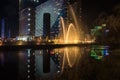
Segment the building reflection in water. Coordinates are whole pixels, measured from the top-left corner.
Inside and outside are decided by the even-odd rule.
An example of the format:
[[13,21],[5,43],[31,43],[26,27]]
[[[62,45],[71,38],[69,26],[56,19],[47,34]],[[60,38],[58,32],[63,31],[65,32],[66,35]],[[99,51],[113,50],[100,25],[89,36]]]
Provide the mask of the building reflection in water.
[[[68,69],[75,69],[77,70],[79,68],[80,62],[84,56],[90,56],[94,59],[99,60],[103,59],[105,56],[109,55],[109,46],[85,46],[83,47],[66,47],[62,48],[48,49],[35,50],[31,49],[27,49],[16,51],[8,51],[0,52],[0,74],[7,76],[8,76],[8,78],[20,80],[44,80],[61,78],[61,76],[64,74],[68,74],[65,72],[70,70]],[[9,74],[12,72],[14,72],[14,74]],[[16,75],[16,77],[12,76],[15,75]]]
[[19,52],[15,51],[6,51],[8,50],[4,51],[1,50],[0,53],[0,78],[6,80],[10,79],[13,80],[17,80],[18,76],[17,72],[18,74],[18,58],[17,54],[14,54]]
[[79,62],[81,55],[85,52],[85,48],[73,47],[67,47],[63,48],[50,49],[38,50],[34,50],[30,49],[19,51],[18,55],[19,57],[19,80],[29,79],[31,80],[40,79],[44,79],[58,77],[63,73],[64,69],[71,68],[75,66],[76,64],[77,66],[77,62]]

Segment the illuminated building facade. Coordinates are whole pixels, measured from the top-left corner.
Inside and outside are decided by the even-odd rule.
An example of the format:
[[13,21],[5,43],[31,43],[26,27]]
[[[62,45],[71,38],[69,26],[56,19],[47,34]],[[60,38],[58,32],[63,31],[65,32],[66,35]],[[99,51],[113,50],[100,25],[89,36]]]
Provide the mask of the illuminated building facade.
[[41,1],[39,0],[19,0],[19,36],[34,36],[35,34],[35,7],[41,3]]
[[[23,6],[20,8],[20,27],[19,27],[19,34],[21,36],[27,35],[28,36],[29,35],[41,36],[41,37],[44,37],[44,34],[46,36],[46,30],[47,28],[44,29],[44,26],[47,23],[47,19],[50,19],[50,20],[48,20],[48,21],[50,21],[50,34],[49,33],[47,35],[50,35],[50,37],[54,37],[59,34],[59,24],[61,24],[59,23],[60,22],[60,16],[62,16],[64,18],[65,21],[69,19],[68,17],[69,15],[68,14],[69,12],[68,12],[68,5],[70,3],[71,5],[75,5],[75,3],[74,0],[70,0],[68,1],[68,0],[41,0],[42,1],[47,1],[41,4],[41,1],[40,4],[38,5],[39,2],[37,0],[23,0],[23,1],[28,1],[28,2],[26,2],[27,3],[27,5],[23,5],[25,2],[22,2],[23,4],[21,4]],[[34,65],[35,64],[34,68],[35,67],[35,70],[37,70],[35,72],[36,73],[36,77],[40,78],[41,76],[46,76],[46,73],[47,73],[47,75],[51,75],[51,73],[56,73],[57,72],[57,67],[55,66],[56,65],[54,61],[54,56],[53,59],[49,57],[51,57],[45,54],[49,54],[50,52],[49,50],[35,50],[35,52],[34,53],[36,53],[34,54],[34,58],[32,59],[32,61],[35,60],[31,65]],[[48,14],[49,17],[47,17],[46,19],[44,19],[44,15],[45,13],[50,13]],[[50,65],[46,64],[45,62],[47,61],[48,63],[52,63]],[[29,1],[32,1],[32,3],[30,2],[30,3],[28,3]],[[32,76],[28,75],[28,78]],[[46,68],[46,67],[43,66],[50,66]],[[43,71],[43,69],[48,71]],[[77,12],[77,8],[76,8],[76,12]],[[43,57],[45,55],[46,57]],[[35,3],[34,1],[36,1]],[[35,4],[37,2],[37,4]],[[46,57],[48,57],[47,59]],[[43,64],[43,62],[45,63]],[[33,70],[33,69],[30,69]],[[56,60],[56,58],[55,59]],[[57,63],[57,61],[56,62]]]
[[63,0],[49,0],[40,5],[36,7],[36,12],[35,10],[36,14],[36,18],[35,21],[36,19],[35,24],[35,36],[43,36],[43,14],[46,13],[50,13],[51,17],[50,19],[51,23],[50,27],[51,25],[51,29],[55,24],[58,18],[61,14],[63,4]]
[[36,11],[35,15],[36,13],[35,18],[35,36],[41,36],[45,35],[43,33],[43,22],[44,24],[43,19],[43,14],[46,13],[50,13],[51,17],[50,19],[51,23],[50,34],[51,36],[49,37],[55,38],[55,35],[56,37],[59,33],[59,29],[60,25],[59,27],[60,16],[62,16],[67,23],[67,21],[69,22],[73,22],[69,20],[71,19],[71,16],[68,14],[71,13],[68,8],[70,7],[68,6],[69,4],[73,6],[71,7],[74,7],[74,10],[76,14],[79,18],[77,19],[81,20],[81,0],[49,0],[40,5],[36,7],[36,9],[35,13]]
[[41,38],[44,34],[43,33],[43,14],[46,13],[50,13],[51,16],[50,21],[51,24],[49,25],[51,26],[50,31],[51,37],[54,37],[59,34],[59,19],[61,15],[65,20],[66,21],[71,22],[71,17],[69,15],[70,12],[68,10],[68,4],[70,4],[74,7],[75,11],[76,14],[77,12],[77,17],[78,15],[80,20],[81,16],[81,0],[20,0],[20,7],[19,11],[20,9],[19,22],[19,36],[24,36],[22,35],[27,36],[32,35],[32,36],[36,35],[34,36],[41,36]]
[[20,15],[19,21],[20,19],[19,26],[19,35],[22,36],[34,35],[34,31],[35,19],[35,15],[34,8],[30,7],[26,8],[21,11],[19,17]]

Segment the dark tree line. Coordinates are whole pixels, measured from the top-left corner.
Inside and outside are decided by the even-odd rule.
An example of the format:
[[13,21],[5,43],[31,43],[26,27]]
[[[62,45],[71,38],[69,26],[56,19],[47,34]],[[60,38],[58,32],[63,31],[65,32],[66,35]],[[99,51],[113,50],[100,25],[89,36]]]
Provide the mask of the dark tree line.
[[119,38],[120,30],[120,4],[119,4],[117,5],[116,5],[110,13],[102,12],[95,21],[94,24],[95,25],[99,25],[106,24],[106,29],[110,30],[109,31],[109,35],[108,33],[107,39],[112,42],[114,41],[115,42],[120,42],[120,36]]

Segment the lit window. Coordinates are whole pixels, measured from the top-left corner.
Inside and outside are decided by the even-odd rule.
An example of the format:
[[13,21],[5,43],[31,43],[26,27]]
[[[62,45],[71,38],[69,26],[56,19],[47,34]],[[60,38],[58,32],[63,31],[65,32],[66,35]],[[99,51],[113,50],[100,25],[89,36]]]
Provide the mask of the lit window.
[[30,66],[31,65],[27,65],[28,69]]
[[29,16],[32,14],[28,13],[28,17]]
[[39,2],[39,0],[36,1]]
[[26,20],[30,21],[32,19],[29,18]]
[[30,60],[28,58],[27,62],[30,63]]
[[28,8],[29,11],[32,9]]
[[30,23],[28,23],[28,26],[30,26]]
[[60,13],[56,13],[59,15],[60,15]]
[[28,77],[29,78],[30,78],[29,74]]
[[28,70],[28,74],[30,71],[31,70]]
[[30,31],[30,29],[27,30]]

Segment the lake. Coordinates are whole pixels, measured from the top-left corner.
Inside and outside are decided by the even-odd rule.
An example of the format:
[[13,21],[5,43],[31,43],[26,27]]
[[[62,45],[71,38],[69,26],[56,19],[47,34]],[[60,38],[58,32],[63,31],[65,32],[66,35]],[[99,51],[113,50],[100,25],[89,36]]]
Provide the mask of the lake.
[[47,49],[25,49],[0,51],[0,76],[1,80],[9,80],[7,79],[14,80],[109,80],[120,80],[120,48],[116,46],[98,45],[88,45],[83,46],[72,46],[59,48]]

